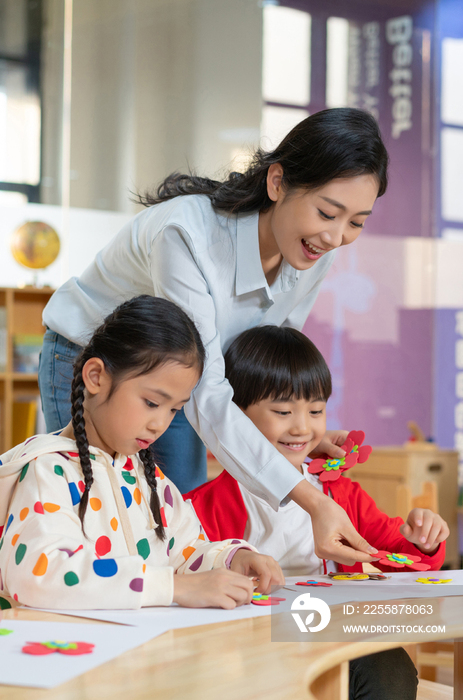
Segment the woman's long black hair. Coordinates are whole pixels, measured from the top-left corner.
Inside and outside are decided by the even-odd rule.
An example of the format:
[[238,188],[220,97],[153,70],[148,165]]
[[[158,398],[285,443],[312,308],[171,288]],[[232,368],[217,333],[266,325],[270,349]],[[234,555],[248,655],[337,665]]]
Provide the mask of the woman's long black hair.
[[[102,360],[112,382],[109,397],[113,393],[118,384],[126,375],[137,376],[142,375],[169,361],[176,361],[188,366],[196,367],[201,375],[205,359],[205,350],[196,326],[183,310],[170,301],[142,294],[122,304],[113,311],[95,331],[90,341],[75,360],[71,395],[71,408],[72,424],[85,483],[85,488],[80,501],[78,514],[82,524],[88,504],[89,494],[93,481],[93,474],[84,417],[84,382],[82,376],[83,367],[88,360],[95,357]],[[151,489],[150,507],[157,525],[156,534],[162,540],[165,536],[161,518],[155,471],[156,466],[152,450],[146,449],[139,452],[144,468],[145,477]]]
[[266,399],[287,401],[293,398],[311,401],[327,401],[332,392],[331,375],[329,369],[321,353],[311,341],[302,333],[292,328],[267,325],[249,329],[241,333],[232,343],[225,354],[225,375],[233,389],[233,401],[242,409]]
[[378,180],[378,197],[385,193],[387,186],[388,155],[382,140],[377,122],[370,113],[354,108],[336,108],[315,113],[297,124],[273,151],[266,152],[260,149],[255,152],[250,165],[244,173],[231,172],[224,182],[189,174],[173,173],[164,180],[154,193],[139,194],[135,200],[147,207],[181,195],[202,194],[209,197],[214,208],[232,213],[267,211],[273,203],[267,192],[267,172],[271,164],[279,163],[283,169],[282,185],[289,191],[299,188],[312,189],[318,188],[337,178],[373,174]]

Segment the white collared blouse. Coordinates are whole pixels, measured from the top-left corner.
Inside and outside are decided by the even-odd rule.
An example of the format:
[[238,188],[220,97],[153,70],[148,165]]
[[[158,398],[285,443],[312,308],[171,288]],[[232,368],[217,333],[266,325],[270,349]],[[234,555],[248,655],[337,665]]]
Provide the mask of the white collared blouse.
[[195,321],[206,348],[207,358],[204,374],[185,407],[186,416],[203,441],[224,467],[254,494],[265,499],[275,510],[303,477],[263,436],[253,424],[232,401],[233,391],[225,377],[223,354],[239,333],[251,327],[269,324],[302,329],[318,293],[320,285],[333,261],[334,252],[327,253],[308,270],[298,271],[284,261],[273,284],[269,286],[263,272],[259,249],[258,230],[258,213],[234,215],[215,211],[206,195],[190,195],[175,198],[146,209],[134,217],[100,252],[79,278],[72,278],[56,291],[44,311],[43,320],[48,327],[80,345],[85,345],[94,330],[118,304],[140,294],[150,294],[168,299],[177,304]]

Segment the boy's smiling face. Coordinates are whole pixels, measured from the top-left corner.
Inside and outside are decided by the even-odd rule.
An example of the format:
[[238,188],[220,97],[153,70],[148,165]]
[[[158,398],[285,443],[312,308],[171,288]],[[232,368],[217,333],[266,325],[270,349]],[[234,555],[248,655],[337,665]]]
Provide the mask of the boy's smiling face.
[[242,410],[276,449],[302,473],[302,464],[308,455],[320,442],[326,432],[326,402],[321,399],[310,400],[302,399],[292,398],[288,400],[276,400],[269,397]]

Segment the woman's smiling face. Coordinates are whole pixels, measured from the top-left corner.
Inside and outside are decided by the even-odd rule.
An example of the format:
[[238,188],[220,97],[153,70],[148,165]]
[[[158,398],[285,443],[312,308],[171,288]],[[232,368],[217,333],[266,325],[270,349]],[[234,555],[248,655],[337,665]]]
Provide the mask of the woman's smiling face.
[[326,253],[339,247],[353,242],[359,235],[376,199],[378,191],[378,181],[374,175],[363,175],[347,178],[338,178],[319,188],[312,190],[301,189],[286,191],[281,183],[282,169],[279,164],[270,166],[267,184],[269,196],[275,202],[268,211],[261,214],[259,220],[259,236],[262,257],[279,254],[295,269],[302,270],[310,268]]

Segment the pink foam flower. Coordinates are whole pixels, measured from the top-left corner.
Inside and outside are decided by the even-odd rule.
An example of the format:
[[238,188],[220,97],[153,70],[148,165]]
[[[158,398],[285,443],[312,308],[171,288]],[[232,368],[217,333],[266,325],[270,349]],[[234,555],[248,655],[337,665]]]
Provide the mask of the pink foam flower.
[[372,451],[372,447],[367,445],[363,446],[362,444],[365,438],[365,433],[362,431],[351,431],[348,435],[345,442],[341,447],[346,453],[344,457],[340,459],[331,458],[327,454],[323,457],[312,460],[308,467],[309,473],[318,474],[321,482],[338,480],[342,473],[356,464],[366,462]]
[[413,555],[406,553],[392,553],[384,550],[380,550],[373,556],[381,558],[377,563],[390,566],[397,568],[403,568],[406,566],[412,570],[423,571],[429,570],[432,567],[428,564],[421,563],[421,556]]
[[90,643],[82,642],[72,642],[50,641],[48,642],[28,642],[22,648],[23,653],[27,653],[33,655],[46,655],[58,652],[59,653],[67,655],[80,655],[90,653],[93,651],[95,645]]

